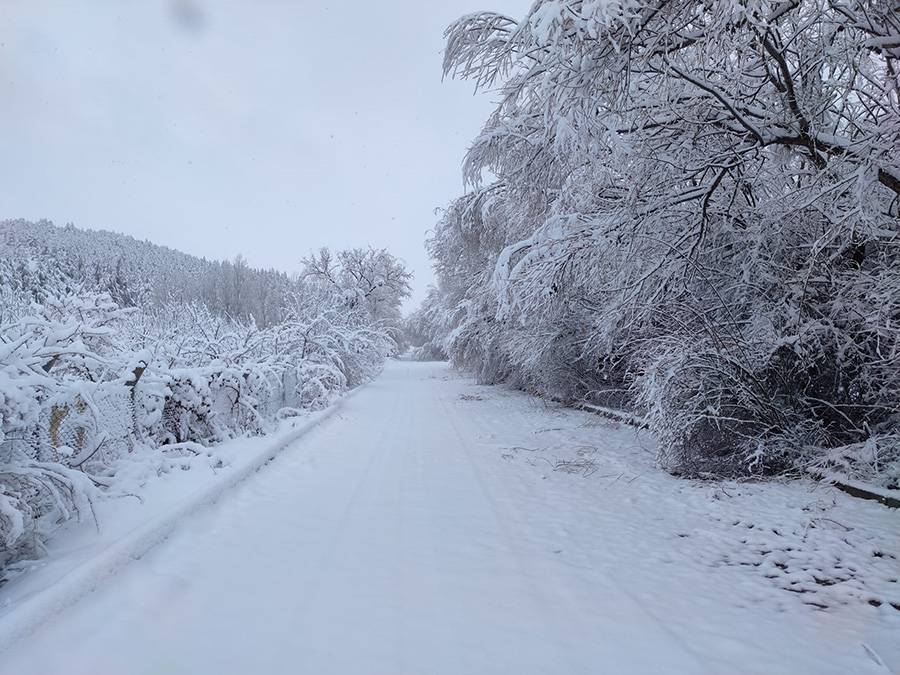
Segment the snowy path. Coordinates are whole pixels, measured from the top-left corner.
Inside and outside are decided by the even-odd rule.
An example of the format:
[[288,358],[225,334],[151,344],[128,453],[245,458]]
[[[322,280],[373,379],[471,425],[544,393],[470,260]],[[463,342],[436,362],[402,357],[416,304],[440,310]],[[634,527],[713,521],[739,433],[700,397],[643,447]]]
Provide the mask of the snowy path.
[[[477,387],[437,364],[393,363],[381,378],[348,401],[339,415],[324,423],[212,508],[193,516],[172,536],[0,658],[0,673],[7,675],[189,673],[429,674],[528,673],[804,673],[891,672],[866,653],[863,642],[888,661],[892,616],[868,606],[873,614],[816,612],[745,568],[696,565],[697,550],[683,547],[682,530],[701,527],[710,506],[709,490],[664,476],[643,480],[618,459],[589,469],[590,477],[550,470],[553,456],[537,462],[536,439],[548,447],[608,436],[610,451],[643,454],[629,430],[582,428],[589,415],[544,407],[533,399],[501,389]],[[883,523],[867,506],[858,516]]]

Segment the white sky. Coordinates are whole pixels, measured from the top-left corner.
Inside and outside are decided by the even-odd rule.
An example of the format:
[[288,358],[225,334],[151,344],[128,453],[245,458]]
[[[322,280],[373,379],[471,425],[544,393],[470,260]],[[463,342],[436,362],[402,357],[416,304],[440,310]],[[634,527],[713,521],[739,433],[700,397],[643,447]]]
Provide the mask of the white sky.
[[317,2],[307,0],[0,0],[0,217],[44,218],[94,229],[109,229],[210,258],[231,258],[240,252],[254,265],[296,271],[301,257],[317,247],[384,246],[404,259],[416,274],[416,302],[433,277],[422,242],[435,220],[433,210],[463,192],[459,168],[463,153],[490,111],[490,96],[473,97],[471,83],[441,80],[442,29],[460,15],[483,8],[520,17],[530,0],[358,0],[351,2]]

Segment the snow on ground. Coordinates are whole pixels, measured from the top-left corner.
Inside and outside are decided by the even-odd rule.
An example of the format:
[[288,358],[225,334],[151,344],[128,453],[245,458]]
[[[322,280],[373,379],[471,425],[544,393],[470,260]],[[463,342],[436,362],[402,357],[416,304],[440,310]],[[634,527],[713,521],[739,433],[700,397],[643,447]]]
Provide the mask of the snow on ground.
[[344,401],[340,400],[327,409],[284,420],[277,431],[265,438],[247,437],[232,440],[196,453],[187,451],[160,453],[148,448],[118,461],[116,491],[103,501],[94,501],[92,514],[66,524],[53,538],[43,559],[9,565],[4,571],[5,585],[0,586],[0,651],[42,622],[47,615],[74,602],[117,572],[120,567],[166,539],[184,519],[200,509],[215,503],[231,488],[245,480],[303,435],[339,410]]
[[[391,363],[381,378],[347,401],[331,420],[318,426],[209,508],[183,510],[177,527],[114,569],[93,588],[77,570],[41,590],[33,585],[53,563],[1,590],[8,604],[0,622],[0,645],[15,635],[35,604],[48,595],[89,593],[0,655],[0,674],[136,673],[657,673],[900,673],[900,548],[897,512],[810,483],[701,483],[675,479],[655,469],[650,438],[588,413],[566,410],[500,387],[479,387],[440,364]],[[91,537],[82,530],[53,552],[51,560],[71,554]],[[94,541],[82,557],[98,556]]]

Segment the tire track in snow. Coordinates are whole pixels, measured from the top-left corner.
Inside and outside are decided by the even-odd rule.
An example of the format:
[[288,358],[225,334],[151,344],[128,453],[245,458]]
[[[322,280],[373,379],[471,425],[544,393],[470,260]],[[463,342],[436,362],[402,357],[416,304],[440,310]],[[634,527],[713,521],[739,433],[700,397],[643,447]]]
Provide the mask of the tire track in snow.
[[[681,635],[677,634],[665,620],[656,615],[646,602],[629,592],[627,585],[616,579],[610,568],[604,568],[602,582],[604,587],[619,597],[619,602],[638,608],[655,628],[664,633],[692,659],[693,672],[715,673],[703,662],[703,655],[698,653],[688,644]],[[508,472],[502,481],[492,483],[507,496],[503,503],[521,502],[525,496],[529,502],[540,501],[546,511],[553,511],[549,498],[549,492],[535,489],[526,483],[525,477],[520,472]],[[555,596],[565,595],[574,605],[585,588],[576,589],[575,585],[583,578],[557,574],[553,574],[547,581],[553,584],[556,591]],[[574,538],[567,538],[567,546],[574,547],[583,559],[589,559],[588,552],[584,545]],[[514,495],[509,488],[509,482],[513,477],[524,489],[519,495]],[[518,411],[514,414],[522,420],[521,429],[529,426],[523,414]],[[484,429],[489,430],[484,424],[484,417],[472,416]],[[506,515],[507,523],[518,523],[521,521],[510,515]],[[467,447],[466,453],[475,471],[477,467]],[[498,513],[502,508],[496,500],[492,500]],[[603,537],[603,532],[597,532],[596,537]],[[484,402],[492,406],[492,398]],[[515,529],[517,525],[508,525],[508,529]],[[519,559],[529,559],[520,554]],[[479,481],[484,486],[484,481]]]

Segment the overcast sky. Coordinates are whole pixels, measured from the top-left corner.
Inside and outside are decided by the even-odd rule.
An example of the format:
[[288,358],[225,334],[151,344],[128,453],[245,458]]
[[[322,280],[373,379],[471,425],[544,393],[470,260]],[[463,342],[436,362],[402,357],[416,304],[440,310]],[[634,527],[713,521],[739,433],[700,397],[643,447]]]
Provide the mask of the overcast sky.
[[416,273],[416,301],[433,278],[422,241],[435,219],[433,211],[463,191],[459,168],[463,153],[490,111],[491,96],[473,97],[470,83],[441,80],[442,31],[449,22],[468,12],[486,8],[521,16],[530,4],[528,0],[358,0],[339,3],[293,0],[0,0],[0,217],[46,218],[91,229],[109,229],[210,258],[231,258],[241,252],[253,265],[297,271],[299,258],[317,247],[384,246],[405,260]]

